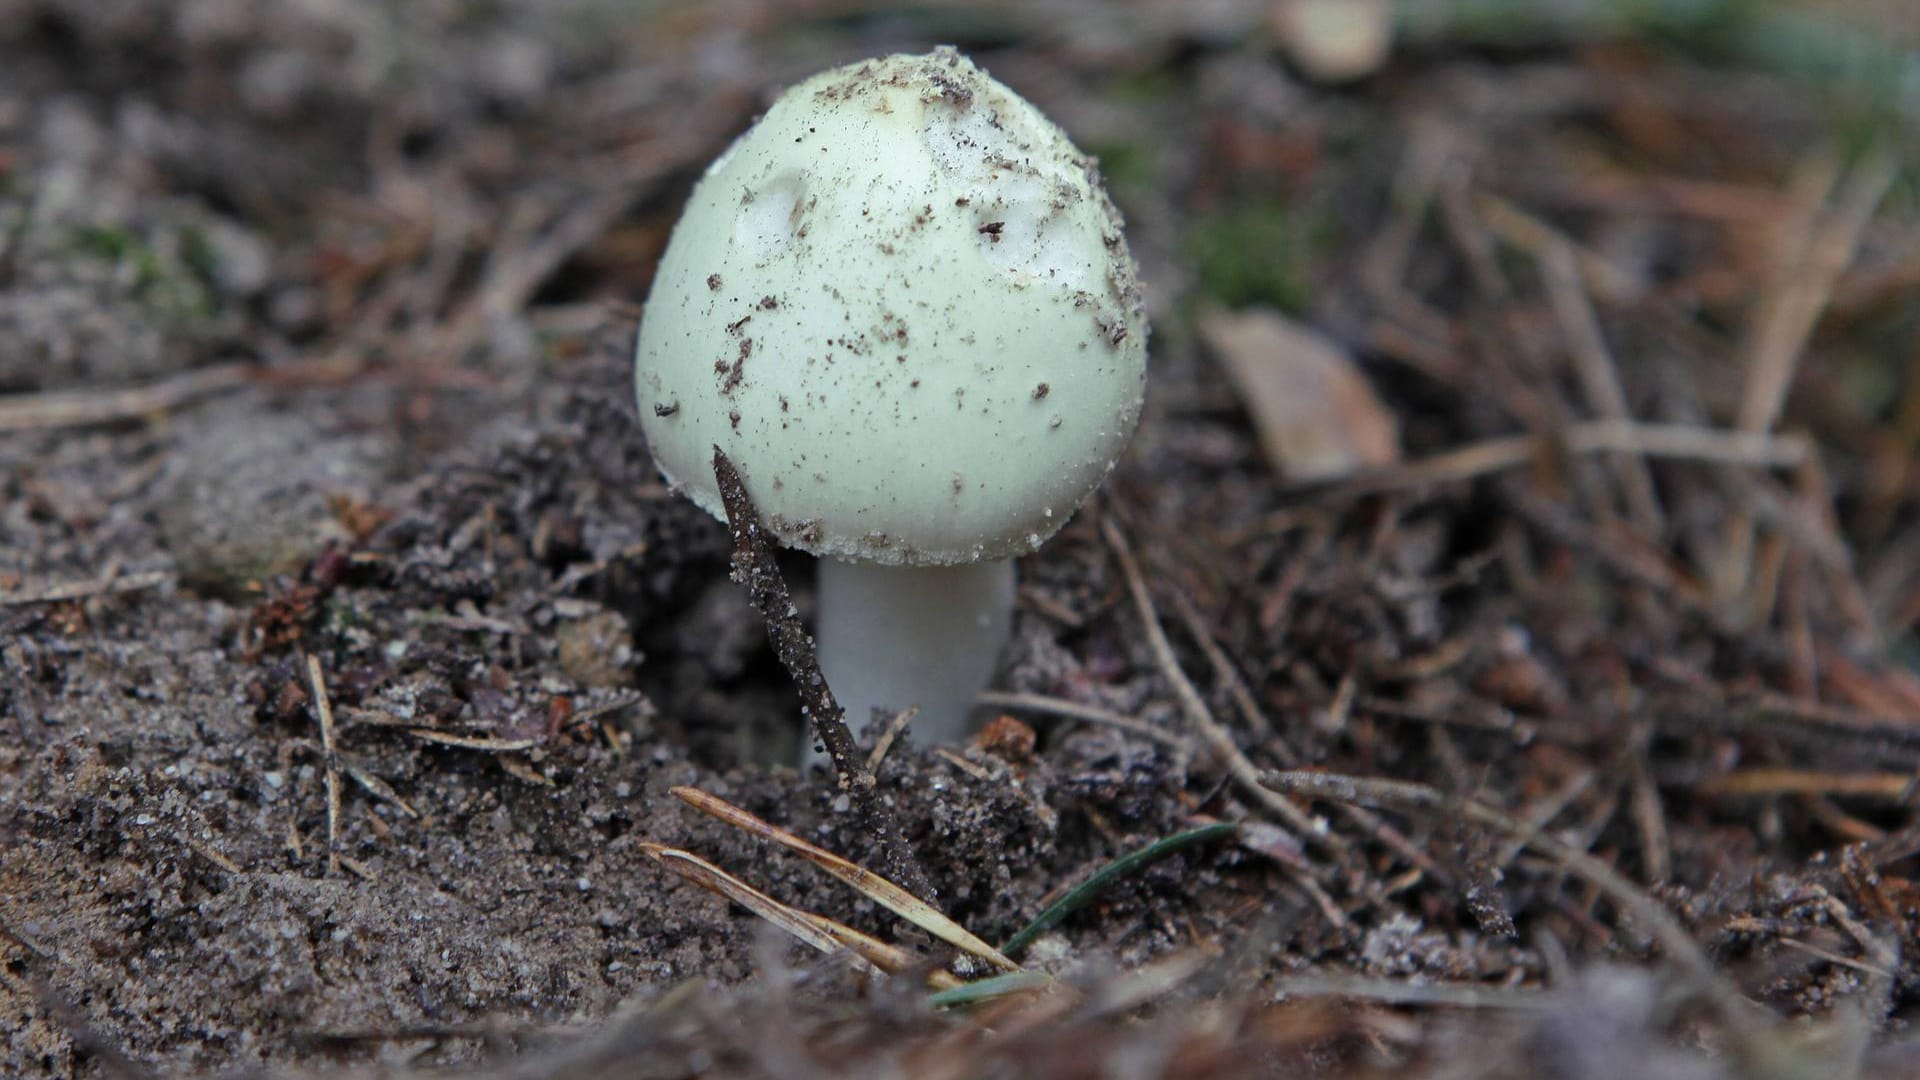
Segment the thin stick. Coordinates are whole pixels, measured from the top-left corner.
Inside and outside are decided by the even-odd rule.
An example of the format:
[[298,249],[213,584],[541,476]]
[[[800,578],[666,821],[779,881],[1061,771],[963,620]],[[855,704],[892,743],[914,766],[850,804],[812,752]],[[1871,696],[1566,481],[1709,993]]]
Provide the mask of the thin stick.
[[411,728],[406,732],[411,736],[426,742],[491,753],[508,753],[528,750],[540,744],[538,739],[516,739],[506,740],[475,736],[466,736],[429,728]]
[[1322,997],[1338,997],[1390,1005],[1431,1005],[1468,1009],[1535,1010],[1549,1007],[1556,1000],[1554,995],[1543,991],[1464,983],[1431,983],[1331,974],[1282,977],[1271,986],[1274,1001]]
[[1699,730],[1742,733],[1759,729],[1803,745],[1831,750],[1838,739],[1885,757],[1893,754],[1920,755],[1920,728],[1910,716],[1884,715],[1787,697],[1779,694],[1765,694],[1749,701],[1709,702],[1651,713],[1649,720],[1662,731]]
[[[643,852],[674,873],[747,909],[821,952],[831,954],[845,949],[878,970],[897,975],[918,965],[916,958],[906,951],[819,914],[786,905],[695,854],[656,843],[643,841],[639,846]],[[942,969],[929,971],[928,980],[936,989],[945,990],[961,985],[960,980]]]
[[346,762],[344,766],[349,776],[371,794],[395,807],[407,817],[416,820],[420,817],[419,813],[387,783],[379,777],[366,771],[350,762]]
[[1757,768],[1705,779],[1691,788],[1697,794],[1711,796],[1764,796],[1804,794],[1865,798],[1899,802],[1909,801],[1920,788],[1920,779],[1911,774],[1870,772],[1858,773],[1841,773],[1785,768]]
[[[1288,741],[1275,730],[1259,706],[1238,669],[1226,655],[1190,598],[1177,590],[1173,595],[1174,607],[1191,637],[1207,658],[1218,683],[1223,685],[1253,737],[1277,760],[1286,767],[1295,767],[1301,758]],[[1450,882],[1453,878],[1416,847],[1363,807],[1346,806],[1346,814],[1380,842],[1439,880]],[[1345,839],[1329,831],[1314,829],[1328,851],[1344,858],[1350,854],[1351,846]],[[1352,687],[1352,682],[1343,682],[1343,686]]]
[[1565,246],[1573,254],[1575,266],[1588,292],[1603,303],[1624,308],[1655,320],[1663,333],[1708,353],[1718,353],[1718,343],[1700,327],[1694,316],[1674,302],[1648,290],[1650,286],[1639,277],[1544,220],[1484,189],[1474,192],[1474,207],[1484,224],[1510,244],[1537,257],[1555,245]]
[[48,392],[0,396],[0,431],[50,430],[140,419],[165,412],[196,399],[244,384],[258,369],[256,364],[241,362],[196,369],[145,386],[104,390]]
[[1627,762],[1631,814],[1641,835],[1641,861],[1644,875],[1649,883],[1657,886],[1668,881],[1672,873],[1671,842],[1666,823],[1665,809],[1648,767],[1646,746],[1650,735],[1650,727],[1639,725]]
[[1295,496],[1331,490],[1352,495],[1391,492],[1467,480],[1528,465],[1551,446],[1569,454],[1616,453],[1762,468],[1792,468],[1805,460],[1810,449],[1804,440],[1791,436],[1758,434],[1695,426],[1603,420],[1574,424],[1554,434],[1551,440],[1522,435],[1497,437],[1398,466],[1359,471],[1335,482],[1311,481],[1283,487],[1282,496]]
[[1181,667],[1160,624],[1157,611],[1130,546],[1110,515],[1101,520],[1102,533],[1121,568],[1152,651],[1164,676],[1173,687],[1187,721],[1243,790],[1297,833],[1300,839],[1328,848],[1327,834],[1315,827],[1308,815],[1291,801],[1261,784],[1258,770],[1236,744],[1230,732],[1217,721]]
[[[1822,225],[1816,214],[1832,185],[1831,168],[1822,161],[1810,172],[1812,192],[1806,202],[1808,209],[1795,238],[1793,257],[1782,261],[1780,272],[1765,291],[1758,305],[1759,317],[1746,344],[1747,380],[1737,420],[1738,429],[1757,434],[1771,430],[1777,423],[1806,345],[1825,311],[1837,279],[1853,261],[1866,228],[1900,169],[1895,156],[1881,153],[1853,172],[1839,198],[1839,207],[1832,220]],[[1752,571],[1755,526],[1752,517],[1740,512],[1727,519],[1714,583],[1718,597],[1729,603],[1746,590]]]
[[1188,750],[1187,742],[1178,735],[1101,707],[1049,696],[1029,693],[989,691],[980,694],[976,700],[980,704],[991,707],[1040,713],[1111,727],[1167,745],[1183,753]]
[[1503,198],[1486,191],[1477,191],[1473,201],[1475,210],[1489,228],[1508,243],[1531,253],[1539,254],[1558,246],[1566,246],[1586,284],[1609,303],[1628,303],[1639,300],[1647,290],[1641,281],[1606,257],[1566,236],[1542,219]]
[[1540,854],[1557,861],[1614,901],[1622,910],[1641,922],[1673,962],[1723,1000],[1733,992],[1720,985],[1708,959],[1688,932],[1662,904],[1598,858],[1547,833],[1534,830],[1495,807],[1469,799],[1452,798],[1426,784],[1325,773],[1293,771],[1265,773],[1260,780],[1278,790],[1301,796],[1356,803],[1386,809],[1456,816],[1514,837],[1527,836],[1527,846]]
[[1748,344],[1748,377],[1738,421],[1740,429],[1755,433],[1771,429],[1780,415],[1805,346],[1826,307],[1840,274],[1851,264],[1869,222],[1899,171],[1899,162],[1893,155],[1879,154],[1856,170],[1840,193],[1837,210],[1831,222],[1810,221],[1797,259],[1785,264],[1757,308],[1761,315]]
[[1283,738],[1273,731],[1271,724],[1253,697],[1238,669],[1226,655],[1192,601],[1184,592],[1174,592],[1175,612],[1212,667],[1217,683],[1224,686],[1237,711],[1253,736],[1274,748],[1276,757],[1289,766],[1297,759],[1297,754]]
[[335,743],[333,714],[320,660],[317,656],[307,655],[306,661],[322,738],[324,758],[324,772],[327,794],[327,829],[328,873],[337,873],[340,866],[338,847],[339,820],[341,804],[341,790]]
[[173,574],[166,571],[150,571],[126,575],[109,575],[95,580],[53,583],[36,588],[0,592],[0,606],[28,605],[46,603],[53,603],[140,591],[161,586],[173,580]]
[[776,843],[802,856],[824,872],[857,890],[863,895],[951,945],[1007,971],[1019,970],[1018,965],[939,911],[890,880],[772,824],[727,801],[693,787],[677,785],[669,793],[699,811],[754,836]]
[[1891,979],[1895,977],[1894,973],[1889,969],[1846,957],[1840,954],[1791,938],[1782,937],[1774,939],[1782,946],[1806,952],[1829,963],[1850,968],[1875,976],[1880,979]]
[[1701,613],[1710,613],[1709,601],[1700,582],[1673,564],[1671,552],[1636,543],[1637,533],[1618,536],[1595,529],[1562,502],[1535,494],[1524,483],[1508,483],[1503,495],[1511,510],[1522,520],[1555,541],[1585,555],[1613,573],[1633,582],[1656,590]]
[[920,708],[916,705],[896,712],[885,727],[868,756],[867,767],[869,771],[876,774],[898,737],[918,715]]
[[927,874],[906,842],[893,813],[880,792],[874,773],[867,767],[846,724],[843,711],[819,667],[813,640],[801,623],[774,558],[766,532],[740,474],[718,445],[714,447],[713,468],[726,512],[733,545],[733,579],[747,589],[750,600],[766,622],[770,640],[802,698],[802,712],[833,765],[840,789],[848,795],[879,842],[887,876],[923,900],[931,901],[936,895]]
[[228,873],[237,876],[243,875],[244,871],[238,864],[210,844],[188,836],[181,839],[189,849]]
[[[1542,265],[1549,298],[1569,347],[1569,353],[1589,407],[1604,419],[1622,422],[1632,419],[1617,366],[1579,272],[1571,246],[1557,242],[1547,249]],[[1616,454],[1621,489],[1636,524],[1652,537],[1664,532],[1664,517],[1644,458]]]
[[1522,850],[1577,799],[1591,789],[1598,776],[1593,770],[1582,768],[1556,789],[1548,794],[1518,822],[1526,831],[1510,836],[1506,845],[1493,857],[1494,870],[1502,870],[1518,857]]
[[565,200],[556,211],[548,194],[528,195],[508,211],[509,222],[546,216],[547,228],[537,237],[527,236],[528,228],[508,226],[515,242],[496,244],[472,296],[447,320],[434,353],[443,358],[454,358],[476,343],[493,320],[523,311],[538,291],[569,258],[608,231],[609,226],[656,187],[659,181],[699,153],[708,143],[703,132],[735,111],[735,94],[724,89],[704,95],[704,99],[717,104],[702,117],[684,117],[675,130],[623,150],[604,176],[596,178],[598,189],[581,198]]

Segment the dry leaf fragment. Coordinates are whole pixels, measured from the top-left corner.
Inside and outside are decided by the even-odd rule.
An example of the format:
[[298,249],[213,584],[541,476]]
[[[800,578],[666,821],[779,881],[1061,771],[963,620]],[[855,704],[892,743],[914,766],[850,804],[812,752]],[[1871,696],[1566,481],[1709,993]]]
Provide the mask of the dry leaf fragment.
[[1258,308],[1234,313],[1216,309],[1201,313],[1198,326],[1203,340],[1222,361],[1251,414],[1269,462],[1289,481],[1333,479],[1361,469],[1393,465],[1401,459],[1397,421],[1343,349],[1319,334],[1270,309]]

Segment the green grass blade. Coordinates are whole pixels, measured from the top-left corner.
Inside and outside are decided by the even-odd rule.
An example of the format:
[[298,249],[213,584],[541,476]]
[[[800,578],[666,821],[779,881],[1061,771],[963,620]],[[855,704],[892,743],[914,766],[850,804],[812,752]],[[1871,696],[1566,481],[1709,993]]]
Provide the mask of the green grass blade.
[[1037,971],[1016,971],[980,979],[929,995],[928,1002],[936,1008],[948,1008],[967,1005],[1014,993],[1043,988],[1052,982],[1052,976]]
[[1008,940],[1001,948],[1002,955],[1015,958],[1037,939],[1071,914],[1091,901],[1112,882],[1134,871],[1188,847],[1232,834],[1239,828],[1235,823],[1221,822],[1192,829],[1166,837],[1121,857],[1103,867],[1054,903]]

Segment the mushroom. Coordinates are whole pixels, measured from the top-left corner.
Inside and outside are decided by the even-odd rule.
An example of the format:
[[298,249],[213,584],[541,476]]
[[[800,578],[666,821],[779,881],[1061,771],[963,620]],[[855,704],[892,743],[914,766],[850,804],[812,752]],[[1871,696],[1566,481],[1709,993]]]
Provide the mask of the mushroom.
[[1038,549],[1102,480],[1133,432],[1144,392],[1146,323],[1120,219],[1095,166],[1038,110],[950,47],[922,55],[896,55],[830,70],[789,89],[704,172],[671,236],[651,290],[637,344],[636,381],[642,424],[664,478],[709,513],[725,517],[710,463],[716,445],[735,463],[770,530],[786,545],[821,557],[816,630],[823,673],[852,717],[918,705],[917,731],[934,742],[965,738],[971,703],[992,675],[1010,631],[1015,557]]

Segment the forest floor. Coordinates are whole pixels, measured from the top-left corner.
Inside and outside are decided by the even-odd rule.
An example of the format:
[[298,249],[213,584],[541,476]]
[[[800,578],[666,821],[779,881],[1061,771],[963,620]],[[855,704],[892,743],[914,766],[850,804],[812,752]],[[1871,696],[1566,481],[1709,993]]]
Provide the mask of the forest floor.
[[[190,1075],[1081,1075],[1826,1077],[1920,1075],[1920,456],[1920,37],[1901,5],[1718,3],[1409,5],[1392,52],[1348,82],[1315,81],[1318,41],[1262,3],[1056,1],[900,8],[747,0],[688,5],[225,0],[0,0],[0,1075],[24,1077]],[[1001,943],[1062,897],[1085,903],[1018,953],[1030,977],[930,1001],[927,978],[979,969],[800,859],[672,794],[696,787],[862,865],[884,865],[878,834],[825,772],[793,769],[800,701],[731,567],[727,529],[662,487],[636,424],[630,354],[654,264],[693,181],[781,86],[839,62],[954,43],[1097,154],[1128,226],[1155,329],[1141,429],[1103,491],[1021,569],[1020,605],[989,737],[965,747],[891,746],[880,789],[947,915]],[[665,867],[652,844],[699,855],[774,898],[900,944],[914,962],[893,978],[805,948]],[[1120,857],[1173,838],[1090,891],[1074,888]],[[802,611],[812,604],[807,559],[781,559]]]

